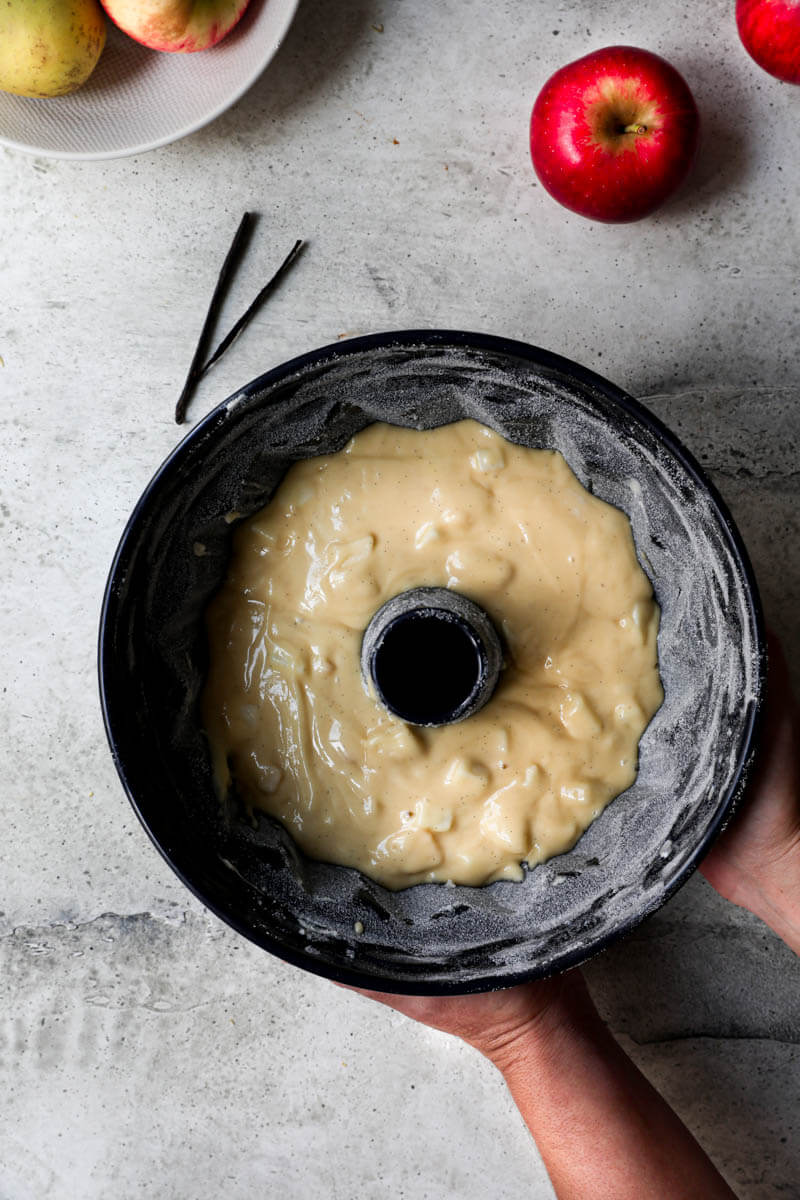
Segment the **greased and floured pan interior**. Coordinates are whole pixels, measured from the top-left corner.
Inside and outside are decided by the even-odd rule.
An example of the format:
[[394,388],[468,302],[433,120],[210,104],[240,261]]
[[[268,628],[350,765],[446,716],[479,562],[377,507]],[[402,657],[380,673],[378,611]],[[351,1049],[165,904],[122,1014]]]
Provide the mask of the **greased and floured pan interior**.
[[[657,907],[685,876],[743,789],[763,687],[764,657],[758,602],[744,552],[721,504],[677,443],[621,392],[580,368],[530,347],[472,335],[421,333],[376,336],[320,351],[257,380],[210,415],[172,455],[147,490],[124,536],[109,584],[100,646],[105,715],[120,771],[141,818],[173,866],[210,907],[257,942],[294,962],[336,978],[399,991],[474,991],[552,972],[585,958]],[[252,827],[232,811],[220,814],[196,706],[207,668],[203,612],[226,570],[232,529],[225,517],[262,508],[292,461],[342,448],[353,434],[374,421],[427,428],[471,417],[521,445],[559,450],[585,487],[629,515],[640,562],[651,579],[661,611],[659,662],[666,700],[643,736],[636,782],[603,812],[572,850],[532,869],[521,883],[501,881],[480,889],[428,883],[392,893],[356,872],[305,859],[277,823],[264,816]]]

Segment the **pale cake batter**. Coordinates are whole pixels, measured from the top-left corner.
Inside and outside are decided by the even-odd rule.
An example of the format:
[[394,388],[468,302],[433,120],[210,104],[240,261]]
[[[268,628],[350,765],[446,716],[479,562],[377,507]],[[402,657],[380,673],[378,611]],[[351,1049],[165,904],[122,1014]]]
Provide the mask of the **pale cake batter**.
[[[283,822],[301,848],[312,857],[357,868],[391,889],[431,880],[477,885],[501,878],[521,879],[523,861],[532,865],[570,848],[598,813],[636,778],[638,740],[663,698],[657,663],[658,611],[649,581],[638,563],[627,516],[586,492],[559,453],[518,447],[472,420],[422,432],[377,423],[361,432],[340,453],[302,461],[291,468],[269,505],[236,530],[230,573],[209,610],[210,672],[202,703],[218,784],[227,791],[232,779],[247,808],[262,808]],[[382,708],[362,680],[359,657],[362,634],[374,612],[390,597],[418,586],[445,586],[461,592],[485,608],[505,642],[506,664],[493,697],[480,712],[458,724],[423,729],[405,724]]]

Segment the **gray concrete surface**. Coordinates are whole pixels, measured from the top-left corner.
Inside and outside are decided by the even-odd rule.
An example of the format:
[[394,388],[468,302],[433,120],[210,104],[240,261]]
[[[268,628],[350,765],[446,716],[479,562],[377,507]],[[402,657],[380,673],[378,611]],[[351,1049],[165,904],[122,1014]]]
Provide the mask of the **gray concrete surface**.
[[[208,129],[168,149],[106,165],[55,163],[0,151],[0,623],[1,868],[0,885],[0,1200],[253,1197],[471,1198],[552,1195],[543,1166],[498,1077],[468,1049],[268,958],[204,912],[156,855],[125,800],[105,745],[95,688],[95,638],[103,583],[122,525],[147,479],[178,438],[171,414],[220,262],[242,210],[259,210],[262,220],[221,324],[227,327],[300,235],[311,244],[291,278],[202,386],[190,414],[195,419],[243,382],[293,354],[357,332],[419,326],[468,327],[523,338],[580,360],[648,401],[705,462],[740,522],[758,573],[768,615],[797,662],[800,648],[798,518],[797,187],[800,182],[800,92],[763,76],[738,47],[729,0],[702,0],[684,9],[630,3],[448,0],[305,0],[280,54],[245,99]],[[798,963],[766,929],[694,878],[664,910],[589,968],[590,983],[613,1029],[747,1200],[799,1194]],[[690,183],[657,217],[630,227],[602,227],[566,214],[537,188],[527,160],[527,118],[536,90],[555,67],[599,45],[625,41],[660,51],[686,74],[704,114],[705,144]]]

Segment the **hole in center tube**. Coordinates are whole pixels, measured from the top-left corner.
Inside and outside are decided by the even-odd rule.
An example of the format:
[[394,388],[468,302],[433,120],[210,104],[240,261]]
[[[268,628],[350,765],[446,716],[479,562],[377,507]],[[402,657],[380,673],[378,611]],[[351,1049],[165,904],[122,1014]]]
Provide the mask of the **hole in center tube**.
[[371,669],[374,684],[381,700],[395,715],[411,723],[432,725],[448,723],[461,713],[480,688],[485,668],[483,651],[477,637],[466,623],[444,610],[429,609],[399,615],[386,629],[374,653]]

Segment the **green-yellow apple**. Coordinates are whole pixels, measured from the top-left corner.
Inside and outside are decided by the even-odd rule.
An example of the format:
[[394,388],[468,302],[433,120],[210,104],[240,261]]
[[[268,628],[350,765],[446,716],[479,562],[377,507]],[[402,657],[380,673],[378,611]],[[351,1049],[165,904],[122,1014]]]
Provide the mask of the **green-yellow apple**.
[[101,0],[110,18],[128,35],[150,48],[170,52],[192,52],[204,50],[216,44],[234,27],[247,7],[249,0]]
[[1,0],[0,5],[0,90],[24,96],[39,98],[54,97],[72,92],[86,81],[95,67],[105,43],[106,33],[105,17],[97,0]]

